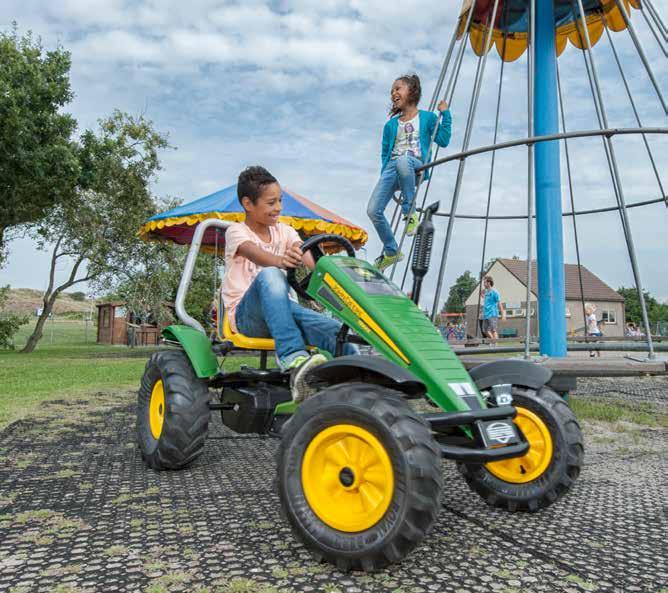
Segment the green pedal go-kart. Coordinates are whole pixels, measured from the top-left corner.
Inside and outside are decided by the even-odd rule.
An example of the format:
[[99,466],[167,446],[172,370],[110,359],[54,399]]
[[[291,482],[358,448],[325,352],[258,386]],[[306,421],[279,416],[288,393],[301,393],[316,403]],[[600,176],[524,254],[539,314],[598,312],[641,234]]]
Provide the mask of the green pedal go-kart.
[[[580,426],[566,402],[547,385],[552,372],[527,360],[507,360],[481,364],[469,374],[432,323],[418,307],[369,263],[355,258],[352,244],[337,235],[320,235],[307,240],[302,247],[317,259],[316,268],[301,282],[289,273],[289,282],[301,296],[314,299],[344,324],[338,338],[339,354],[346,340],[367,343],[380,355],[339,356],[313,369],[308,379],[318,392],[298,406],[292,402],[288,375],[266,365],[266,357],[274,341],[233,334],[222,314],[217,339],[209,339],[200,324],[186,313],[183,304],[204,232],[212,226],[227,227],[224,221],[210,220],[200,223],[192,242],[176,302],[177,314],[184,325],[172,325],[162,332],[167,348],[151,356],[140,385],[137,423],[138,437],[144,461],[155,470],[183,468],[199,456],[205,446],[211,411],[220,410],[223,423],[235,432],[279,435],[276,484],[282,508],[295,534],[315,556],[345,569],[374,571],[401,560],[425,538],[437,520],[443,488],[442,458],[455,460],[466,483],[490,505],[513,511],[536,511],[555,502],[571,488],[580,471],[584,454]],[[433,231],[428,215],[419,229],[412,270],[419,281],[426,273]],[[261,351],[259,366],[226,373],[220,370],[219,359],[237,348]],[[423,398],[439,411],[423,414],[416,412],[407,400]],[[348,255],[323,256],[322,243],[343,247]]]

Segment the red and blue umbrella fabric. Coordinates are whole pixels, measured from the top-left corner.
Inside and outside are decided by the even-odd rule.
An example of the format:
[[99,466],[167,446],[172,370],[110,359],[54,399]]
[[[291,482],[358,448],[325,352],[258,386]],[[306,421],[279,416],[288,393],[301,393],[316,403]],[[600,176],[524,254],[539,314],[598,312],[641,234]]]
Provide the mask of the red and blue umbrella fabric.
[[[155,240],[171,241],[178,244],[190,244],[196,227],[199,222],[213,218],[235,222],[241,222],[246,217],[237,197],[237,186],[233,185],[206,196],[154,216],[147,221],[138,232],[139,236],[148,241]],[[283,209],[280,221],[296,229],[304,239],[310,236],[325,233],[332,233],[349,239],[358,250],[367,242],[368,235],[365,230],[342,217],[296,193],[284,188],[282,192]],[[202,247],[206,250],[224,247],[224,238],[211,227],[205,234]]]

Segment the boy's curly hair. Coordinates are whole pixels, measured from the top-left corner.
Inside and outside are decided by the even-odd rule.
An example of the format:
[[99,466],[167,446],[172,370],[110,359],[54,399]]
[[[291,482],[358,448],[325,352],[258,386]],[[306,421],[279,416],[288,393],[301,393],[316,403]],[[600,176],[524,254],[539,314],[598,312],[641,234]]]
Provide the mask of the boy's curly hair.
[[[421,82],[419,76],[416,74],[406,74],[399,77],[393,82],[402,81],[408,86],[409,92],[409,99],[416,105],[418,105],[422,95]],[[391,105],[389,111],[389,115],[392,117],[401,113],[401,110]]]
[[241,172],[238,179],[237,190],[238,199],[241,204],[242,197],[248,197],[254,205],[262,193],[264,187],[273,183],[277,183],[277,179],[268,171],[263,166],[250,166]]

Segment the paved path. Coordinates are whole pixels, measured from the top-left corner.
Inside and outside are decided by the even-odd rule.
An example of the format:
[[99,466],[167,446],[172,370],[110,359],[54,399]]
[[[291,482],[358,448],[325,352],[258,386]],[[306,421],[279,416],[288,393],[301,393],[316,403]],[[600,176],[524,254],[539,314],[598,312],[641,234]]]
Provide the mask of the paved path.
[[[404,563],[374,575],[340,573],[328,565],[314,563],[281,519],[273,488],[275,439],[232,436],[216,419],[204,455],[185,471],[156,473],[145,468],[134,441],[134,409],[133,394],[99,394],[88,404],[50,403],[34,419],[13,424],[0,434],[0,591],[77,593],[125,591],[129,592],[272,593],[292,591],[387,593],[455,592],[459,593],[608,592],[668,592],[668,568],[666,562],[666,517],[668,431],[625,424],[621,433],[612,432],[609,425],[586,423],[586,466],[571,495],[540,514],[511,514],[491,509],[468,490],[451,462],[443,462],[446,487],[439,521],[434,531]],[[639,399],[667,413],[668,382],[663,378],[608,384],[593,380],[579,386],[593,397]]]

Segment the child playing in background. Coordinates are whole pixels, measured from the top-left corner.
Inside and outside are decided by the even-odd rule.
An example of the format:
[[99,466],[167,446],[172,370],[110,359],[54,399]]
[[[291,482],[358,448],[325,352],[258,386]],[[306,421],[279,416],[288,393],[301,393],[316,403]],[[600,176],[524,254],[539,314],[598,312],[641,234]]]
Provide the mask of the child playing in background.
[[[306,345],[311,345],[334,354],[336,347],[336,337],[341,327],[339,322],[304,307],[289,299],[289,287],[284,269],[298,267],[302,262],[309,268],[314,268],[314,260],[310,254],[303,255],[300,247],[302,242],[295,229],[279,221],[282,205],[282,190],[276,179],[264,167],[254,166],[246,169],[240,174],[237,188],[238,198],[245,211],[245,221],[231,224],[225,231],[225,274],[222,290],[224,304],[232,330],[254,338],[274,338],[277,358],[283,370],[292,372],[291,379],[293,398],[297,402],[309,392],[304,379],[311,368],[327,360],[321,353],[309,354]],[[345,344],[343,354],[357,354],[357,348],[352,344]]]
[[446,147],[450,142],[452,118],[446,102],[442,100],[438,105],[438,109],[442,114],[441,122],[438,126],[439,118],[435,113],[418,109],[421,93],[420,78],[416,75],[405,75],[395,80],[391,90],[392,106],[390,110],[391,119],[384,126],[382,141],[381,160],[381,175],[368,204],[367,213],[378,233],[383,245],[383,252],[375,261],[375,265],[381,270],[403,259],[390,225],[385,216],[384,211],[397,189],[403,193],[403,201],[401,205],[403,219],[406,223],[406,234],[410,236],[415,234],[419,219],[413,208],[416,188],[416,170],[431,160],[430,143],[436,129],[435,142],[442,147]]
[[[595,305],[589,303],[585,303],[586,325],[587,335],[593,337],[600,337],[604,334],[599,330],[598,324],[595,313],[596,309]],[[590,353],[590,357],[595,357],[597,353],[600,358],[600,350],[596,352],[592,350]]]

